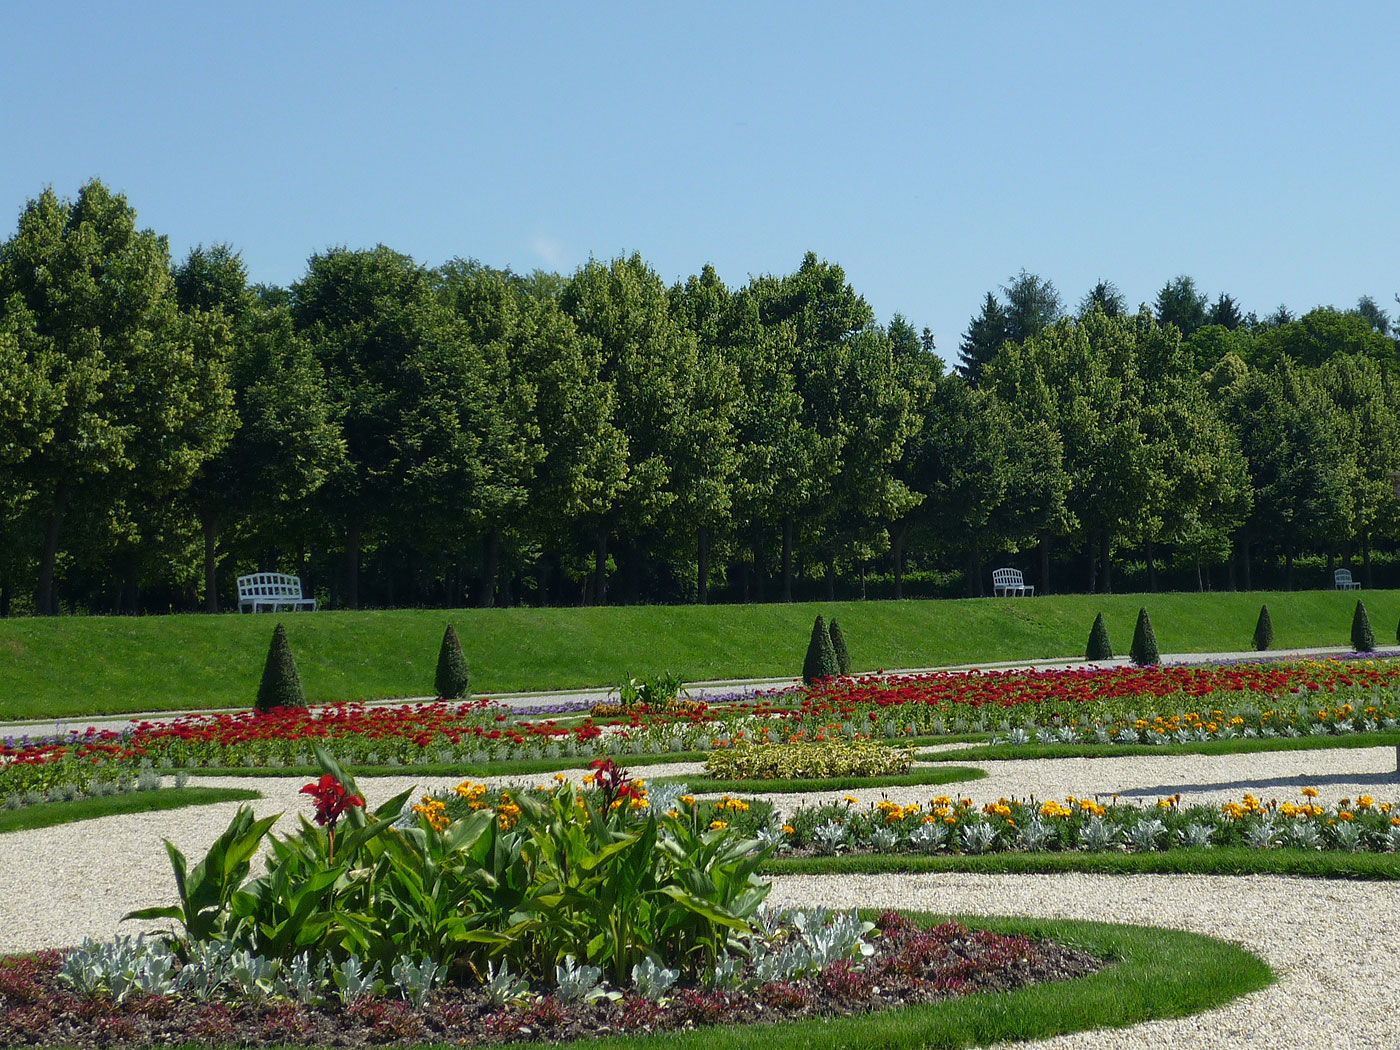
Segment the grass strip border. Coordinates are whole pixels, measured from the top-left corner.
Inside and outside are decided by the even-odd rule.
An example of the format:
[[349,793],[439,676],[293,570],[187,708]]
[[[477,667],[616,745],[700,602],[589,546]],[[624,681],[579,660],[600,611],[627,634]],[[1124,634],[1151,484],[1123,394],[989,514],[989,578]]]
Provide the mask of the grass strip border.
[[0,834],[54,826],[121,814],[152,812],[233,801],[251,801],[262,797],[261,793],[253,789],[187,787],[170,788],[61,802],[42,803],[13,810],[0,810]]
[[1265,962],[1242,947],[1203,935],[1178,930],[1072,920],[935,915],[906,911],[922,926],[953,919],[971,927],[1057,940],[1114,960],[1114,964],[1095,974],[1062,982],[1046,982],[1008,992],[979,993],[934,1004],[897,1008],[856,1017],[722,1027],[573,1041],[556,1045],[567,1050],[655,1050],[663,1044],[671,1050],[805,1050],[813,1046],[860,1048],[864,1050],[944,1050],[1051,1037],[1086,1030],[1123,1027],[1151,1020],[1183,1017],[1209,1010],[1275,982],[1277,977]]
[[812,779],[793,778],[775,779],[721,779],[705,777],[668,777],[648,782],[649,785],[685,783],[694,794],[709,793],[748,794],[821,792],[921,785],[937,785],[982,779],[988,776],[986,771],[971,767],[941,766],[913,770],[907,773],[865,777],[843,777]]
[[1082,873],[1120,875],[1158,874],[1185,875],[1269,875],[1381,881],[1400,880],[1400,854],[1282,849],[1261,850],[1248,847],[1173,848],[1154,853],[1091,853],[1075,851],[1035,853],[951,854],[844,854],[832,857],[775,857],[765,862],[760,872],[765,875],[905,874],[928,873],[1029,874]]
[[1244,738],[1157,745],[1095,744],[1059,744],[989,745],[948,751],[926,752],[916,756],[922,761],[938,762],[1117,757],[1170,756],[1186,754],[1203,755],[1220,755],[1400,746],[1400,731],[1350,734],[1343,736],[1316,736],[1261,738]]
[[[487,777],[549,773],[565,770],[586,769],[595,758],[588,756],[574,756],[565,758],[513,759],[487,763],[441,763],[362,766],[349,762],[343,763],[343,768],[356,778],[432,776],[453,777]],[[233,777],[318,777],[323,773],[318,766],[240,766],[236,767],[179,767],[192,778],[208,776]],[[703,762],[708,752],[674,752],[636,755],[617,753],[610,755],[622,768],[688,762]],[[178,770],[162,769],[163,774]]]

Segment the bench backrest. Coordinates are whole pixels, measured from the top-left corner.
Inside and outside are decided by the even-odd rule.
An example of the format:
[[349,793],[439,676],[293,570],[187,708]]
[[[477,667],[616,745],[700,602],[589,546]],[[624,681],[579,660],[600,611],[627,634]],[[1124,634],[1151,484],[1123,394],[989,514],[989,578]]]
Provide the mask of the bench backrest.
[[1024,582],[1022,571],[1014,568],[1001,568],[993,571],[992,575],[993,583],[998,586],[1004,585],[1023,586]]
[[1351,571],[1345,568],[1339,568],[1334,571],[1334,584],[1351,584],[1353,581]]
[[258,573],[237,578],[237,585],[240,599],[259,597],[277,597],[302,598],[301,580],[297,576],[279,573]]

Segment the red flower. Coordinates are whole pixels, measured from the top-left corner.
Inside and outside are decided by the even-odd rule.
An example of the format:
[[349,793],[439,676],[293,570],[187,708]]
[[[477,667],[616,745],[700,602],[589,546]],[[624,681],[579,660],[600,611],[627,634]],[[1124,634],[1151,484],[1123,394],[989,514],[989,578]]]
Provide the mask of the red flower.
[[350,808],[364,808],[365,802],[361,796],[348,794],[346,789],[332,774],[326,774],[316,783],[305,785],[300,792],[312,795],[315,800],[316,808],[315,819],[318,825],[329,827],[332,831],[339,818]]

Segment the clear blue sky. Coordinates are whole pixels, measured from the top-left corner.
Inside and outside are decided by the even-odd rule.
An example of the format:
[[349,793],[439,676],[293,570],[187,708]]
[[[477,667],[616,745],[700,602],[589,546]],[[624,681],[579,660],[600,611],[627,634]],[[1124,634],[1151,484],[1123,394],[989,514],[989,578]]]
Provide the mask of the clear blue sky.
[[1071,304],[1100,276],[1114,280],[1134,305],[1180,272],[1262,314],[1284,301],[1296,311],[1324,302],[1348,307],[1364,292],[1395,312],[1400,280],[1399,4],[886,4],[662,4],[4,4],[0,9],[0,227],[6,237],[22,204],[47,184],[68,196],[93,175],[128,195],[143,223],[167,235],[177,257],[199,242],[228,241],[241,251],[254,280],[288,284],[299,276],[309,254],[333,245],[389,245],[431,265],[464,255],[498,266],[571,270],[589,257],[639,250],[669,282],[712,262],[731,286],[756,273],[791,271],[808,249],[840,264],[883,322],[897,311],[932,329],[948,357],[984,293],[1024,267],[1052,279]]

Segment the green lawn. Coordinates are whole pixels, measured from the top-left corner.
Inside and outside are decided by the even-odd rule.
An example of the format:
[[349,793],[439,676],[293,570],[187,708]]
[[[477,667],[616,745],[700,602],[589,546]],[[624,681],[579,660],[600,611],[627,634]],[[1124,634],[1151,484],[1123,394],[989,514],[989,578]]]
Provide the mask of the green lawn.
[[1400,745],[1400,730],[1337,736],[1316,736],[1226,739],[1157,745],[1137,744],[998,744],[929,752],[917,756],[923,761],[939,762],[1159,756],[1248,754],[1252,753],[1364,748]]
[[724,793],[734,795],[747,795],[773,793],[810,793],[858,790],[872,788],[950,784],[983,779],[988,775],[985,771],[969,767],[950,766],[945,768],[923,768],[900,774],[803,779],[719,779],[702,776],[673,776],[647,782],[652,786],[663,784],[686,784],[693,794]]
[[905,874],[939,872],[960,872],[982,874],[1059,874],[1073,872],[1119,875],[1156,874],[1188,875],[1264,875],[1392,881],[1400,878],[1400,854],[1307,850],[1291,848],[1263,849],[1235,846],[1231,847],[1177,848],[1147,853],[1065,851],[1061,852],[1012,852],[975,855],[947,853],[929,855],[857,853],[826,857],[775,857],[763,863],[763,875],[810,874]]
[[[678,672],[690,680],[797,675],[815,614],[836,615],[845,631],[856,671],[1081,655],[1095,611],[1103,610],[1115,649],[1126,652],[1139,605],[1147,605],[1163,652],[1247,650],[1261,601],[1269,605],[1279,647],[1346,645],[1356,594],[1332,591],[1099,596],[1069,595],[1016,600],[894,601],[778,605],[325,612],[282,615],[310,702],[421,695],[430,692],[441,635],[447,622],[455,623],[470,662],[475,691],[485,693],[611,685],[628,673]],[[251,705],[275,617],[228,614],[219,616],[75,617],[0,620],[0,720],[66,718],[108,713]],[[1400,591],[1367,591],[1363,595],[1379,640],[1389,642],[1400,610]]]
[[151,812],[232,801],[247,801],[262,797],[259,792],[247,789],[189,787],[162,789],[62,802],[42,803],[13,810],[0,810],[0,834],[70,823],[119,814]]

